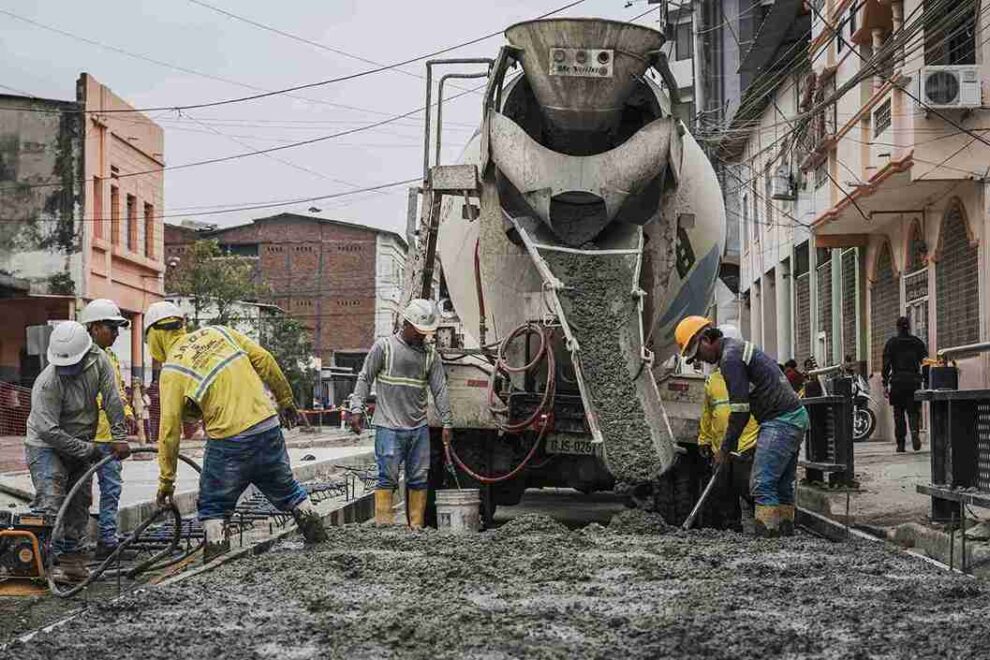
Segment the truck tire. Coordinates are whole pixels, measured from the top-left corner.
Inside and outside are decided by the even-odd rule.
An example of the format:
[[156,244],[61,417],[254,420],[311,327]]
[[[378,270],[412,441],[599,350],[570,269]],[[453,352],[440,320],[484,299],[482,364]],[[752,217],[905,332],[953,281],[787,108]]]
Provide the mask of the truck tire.
[[657,481],[654,487],[653,507],[664,519],[670,525],[681,525],[692,510],[697,497],[692,462],[682,457]]

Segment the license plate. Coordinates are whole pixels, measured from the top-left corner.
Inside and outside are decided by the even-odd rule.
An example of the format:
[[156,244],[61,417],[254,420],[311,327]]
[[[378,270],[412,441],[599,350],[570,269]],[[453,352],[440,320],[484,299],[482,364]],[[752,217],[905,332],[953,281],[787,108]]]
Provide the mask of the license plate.
[[555,437],[548,439],[545,449],[547,453],[556,454],[589,455],[593,455],[597,454],[596,445],[589,440]]

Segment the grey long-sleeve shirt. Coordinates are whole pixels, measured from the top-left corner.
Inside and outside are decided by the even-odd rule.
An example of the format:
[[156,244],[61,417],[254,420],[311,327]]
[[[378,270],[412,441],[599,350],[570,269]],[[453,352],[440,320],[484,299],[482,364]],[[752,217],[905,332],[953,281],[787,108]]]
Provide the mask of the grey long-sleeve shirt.
[[111,436],[114,441],[125,441],[127,433],[123,408],[113,367],[103,350],[94,345],[85,357],[82,371],[74,376],[60,376],[55,365],[48,365],[37,378],[32,389],[32,407],[28,418],[25,445],[49,447],[66,456],[79,459],[95,457],[96,446],[91,442],[96,433],[99,415],[99,409],[96,403],[98,393],[102,395],[103,404],[111,427]]
[[351,412],[361,412],[369,394],[372,383],[376,383],[376,407],[372,422],[376,426],[401,430],[418,428],[427,423],[427,390],[431,391],[444,427],[453,427],[453,419],[447,389],[446,376],[440,359],[433,347],[408,345],[398,334],[377,340],[366,358],[350,401]]

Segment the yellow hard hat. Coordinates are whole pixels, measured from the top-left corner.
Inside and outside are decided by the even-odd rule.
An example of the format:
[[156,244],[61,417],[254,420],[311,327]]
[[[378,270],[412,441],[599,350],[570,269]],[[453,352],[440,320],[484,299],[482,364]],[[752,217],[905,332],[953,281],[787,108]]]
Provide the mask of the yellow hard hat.
[[703,316],[688,316],[680,321],[675,330],[675,338],[683,358],[689,359],[693,358],[697,348],[697,341],[694,340],[699,336],[701,331],[711,326],[713,321]]

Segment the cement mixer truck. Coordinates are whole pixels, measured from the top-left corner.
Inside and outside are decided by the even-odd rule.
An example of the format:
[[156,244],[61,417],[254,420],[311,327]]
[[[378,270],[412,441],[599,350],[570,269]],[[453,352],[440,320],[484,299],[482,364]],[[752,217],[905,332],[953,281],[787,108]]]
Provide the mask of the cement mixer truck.
[[[489,517],[495,506],[516,504],[526,488],[557,486],[583,491],[616,490],[676,523],[686,516],[699,489],[689,446],[696,434],[697,404],[677,406],[667,394],[700,387],[700,380],[660,389],[654,376],[661,362],[673,354],[672,329],[685,314],[704,314],[710,303],[725,243],[725,213],[716,176],[703,151],[675,116],[676,104],[647,71],[659,72],[667,90],[677,90],[662,52],[663,34],[643,26],[607,20],[566,18],[523,22],[506,29],[506,42],[495,59],[439,60],[427,63],[427,116],[423,184],[410,199],[410,248],[405,296],[437,299],[443,319],[435,343],[445,366],[456,426],[453,445],[444,448],[434,430],[431,487],[483,487],[485,512]],[[457,163],[440,163],[444,85],[449,79],[484,78],[483,120]],[[433,81],[443,67],[460,68],[439,78],[439,100],[432,98]]]

